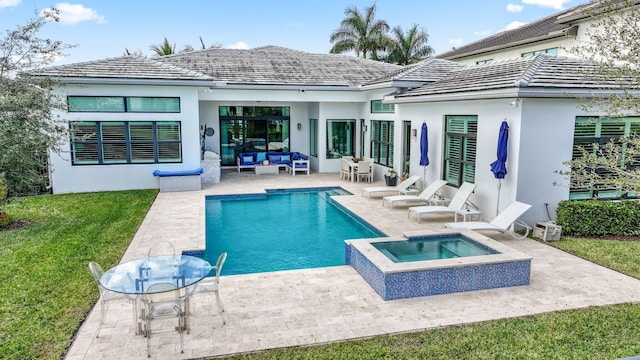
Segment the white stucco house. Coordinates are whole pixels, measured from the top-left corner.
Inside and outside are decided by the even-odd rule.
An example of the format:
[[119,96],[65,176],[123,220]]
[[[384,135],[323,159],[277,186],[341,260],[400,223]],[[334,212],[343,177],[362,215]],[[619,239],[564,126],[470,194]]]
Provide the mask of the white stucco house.
[[[553,184],[567,182],[555,172],[565,169],[564,161],[572,159],[576,145],[594,143],[640,129],[640,117],[630,117],[614,123],[601,120],[589,127],[575,127],[579,123],[605,114],[586,113],[579,107],[585,97],[605,95],[609,84],[584,80],[591,65],[570,57],[541,55],[470,65],[443,59],[432,59],[406,67],[332,54],[311,54],[281,47],[269,46],[247,50],[213,49],[155,58],[129,56],[44,68],[38,75],[55,77],[67,84],[56,91],[67,99],[68,111],[58,114],[69,123],[72,134],[61,155],[51,153],[51,183],[54,193],[157,188],[159,179],[152,174],[154,170],[188,170],[200,167],[203,148],[220,154],[223,167],[235,167],[237,153],[257,151],[296,151],[309,155],[312,172],[338,172],[342,155],[365,156],[374,158],[374,177],[379,180],[387,169],[393,168],[398,172],[424,176],[427,183],[443,178],[449,185],[445,191],[451,195],[464,180],[478,185],[470,200],[490,220],[500,210],[516,200],[534,205],[522,219],[529,224],[554,217],[558,201],[591,196],[596,189],[573,189]],[[488,167],[495,160],[498,131],[503,120],[510,126],[506,177],[502,182],[498,204],[498,183]],[[429,167],[419,166],[419,134],[423,122],[429,127]],[[623,196],[614,189],[600,189],[600,195]],[[204,128],[214,128],[214,136],[201,136]]]

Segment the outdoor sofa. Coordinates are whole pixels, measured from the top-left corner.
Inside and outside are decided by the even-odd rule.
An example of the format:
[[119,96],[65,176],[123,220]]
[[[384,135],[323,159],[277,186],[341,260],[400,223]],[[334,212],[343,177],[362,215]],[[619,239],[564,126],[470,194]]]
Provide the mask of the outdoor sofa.
[[266,160],[273,165],[278,165],[294,175],[298,171],[304,171],[309,175],[309,160],[307,155],[297,152],[250,152],[246,153],[238,153],[237,158],[237,171],[239,172],[243,169],[254,169],[256,165]]

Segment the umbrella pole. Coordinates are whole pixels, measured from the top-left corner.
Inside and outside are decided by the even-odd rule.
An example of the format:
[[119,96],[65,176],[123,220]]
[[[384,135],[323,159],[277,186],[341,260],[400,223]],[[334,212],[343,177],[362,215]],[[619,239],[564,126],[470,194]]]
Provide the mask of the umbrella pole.
[[501,189],[501,183],[502,179],[498,179],[498,184],[497,188],[498,190],[497,198],[496,213],[496,217],[499,213],[500,195]]

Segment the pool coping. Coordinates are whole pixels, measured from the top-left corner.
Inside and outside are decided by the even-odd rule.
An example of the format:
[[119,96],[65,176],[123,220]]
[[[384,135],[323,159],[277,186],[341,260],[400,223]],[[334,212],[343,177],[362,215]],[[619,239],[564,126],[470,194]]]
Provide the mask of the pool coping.
[[[433,229],[435,230],[413,231],[403,233],[403,237],[394,237],[344,240],[346,244],[351,246],[356,249],[379,269],[382,273],[387,274],[410,271],[425,270],[430,270],[477,265],[502,263],[518,261],[529,261],[534,258],[504,244],[473,231],[467,230],[441,229]],[[461,234],[481,244],[499,252],[499,254],[495,254],[436,260],[432,260],[405,262],[395,263],[372,245],[370,243],[390,241],[406,241],[410,238],[433,235],[453,234]]]

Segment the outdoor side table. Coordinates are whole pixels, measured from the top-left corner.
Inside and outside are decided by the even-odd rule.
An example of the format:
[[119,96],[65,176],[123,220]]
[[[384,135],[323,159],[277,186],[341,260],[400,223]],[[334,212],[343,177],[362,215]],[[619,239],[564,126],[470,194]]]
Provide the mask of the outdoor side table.
[[401,195],[416,195],[420,192],[419,191],[418,189],[411,188],[407,188],[399,191]]
[[464,222],[472,220],[474,216],[478,218],[478,220],[481,214],[483,214],[479,211],[474,209],[459,209],[461,210],[456,210],[455,215],[454,221],[457,222],[458,220],[458,215],[462,215],[462,221]]

